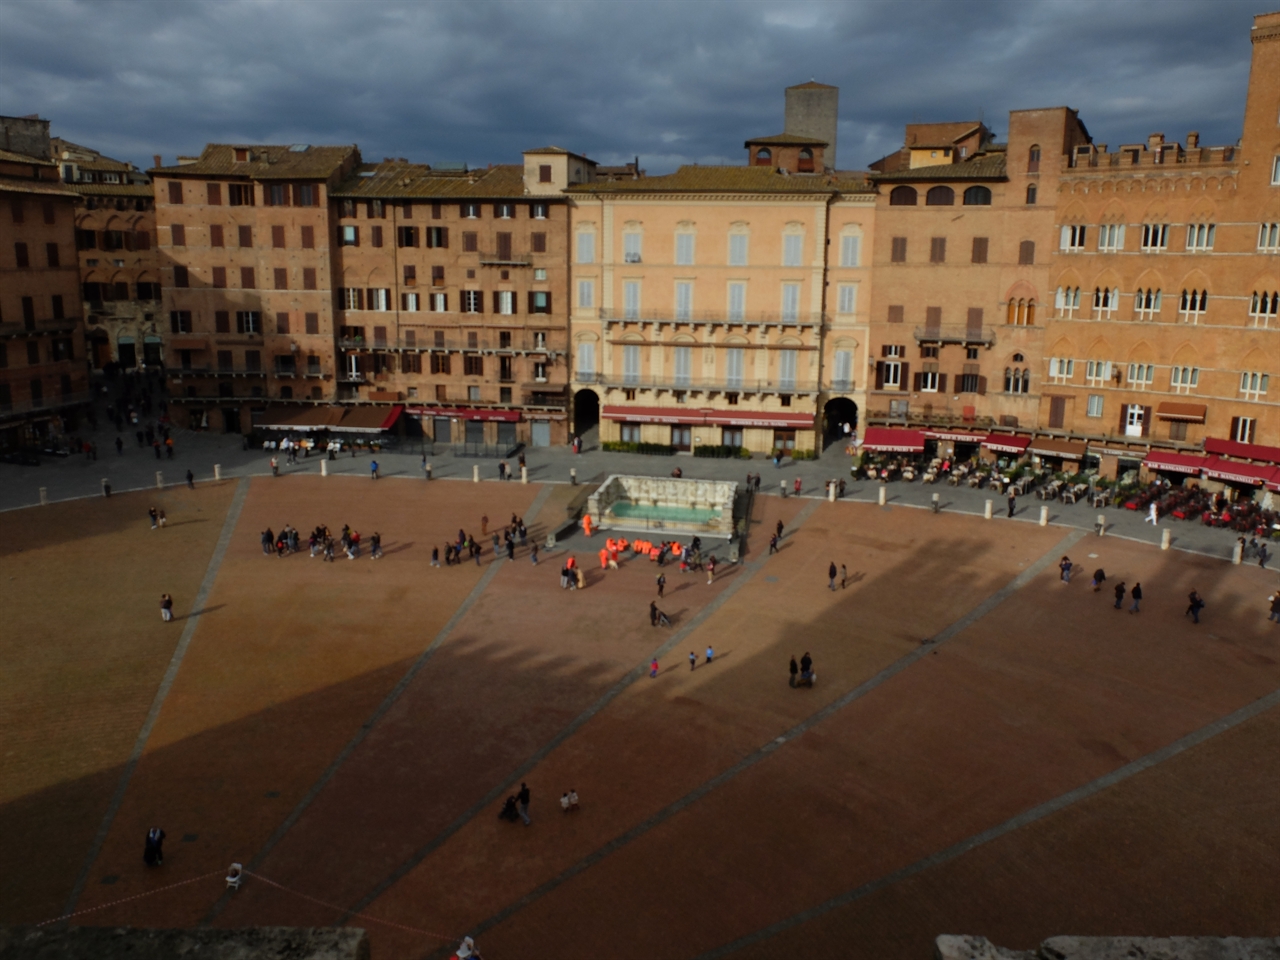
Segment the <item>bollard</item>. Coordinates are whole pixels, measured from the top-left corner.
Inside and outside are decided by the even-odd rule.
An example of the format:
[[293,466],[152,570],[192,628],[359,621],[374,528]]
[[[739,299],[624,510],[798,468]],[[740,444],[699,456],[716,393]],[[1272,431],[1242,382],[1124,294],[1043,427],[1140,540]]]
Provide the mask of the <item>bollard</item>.
[[1171,528],[1166,528],[1162,531],[1161,546],[1161,550],[1169,550],[1171,543]]
[[102,478],[101,482],[103,490],[104,497],[111,497],[111,486],[108,478]]
[[785,480],[780,480],[780,495],[784,500],[787,495],[787,485]]
[[1239,566],[1242,562],[1243,552],[1243,545],[1238,542],[1233,546],[1232,559],[1232,563]]
[[885,506],[887,501],[886,488],[883,484],[878,487],[878,502],[881,507]]
[[835,483],[828,483],[828,501],[834,503],[836,499],[836,495],[837,487]]
[[1096,520],[1096,527],[1098,536],[1105,536],[1106,518],[1104,514],[1098,514]]
[[162,471],[156,471],[156,486],[159,490],[164,488]]
[[321,464],[321,476],[326,478],[327,474],[327,460],[322,459]]
[[1049,509],[1047,506],[1042,506],[1040,509],[1039,525],[1043,527],[1047,526]]
[[214,475],[215,481],[219,481],[222,479],[221,474],[221,468],[220,464],[214,464]]
[[993,502],[991,499],[987,499],[984,504],[984,519],[991,520],[993,515]]
[[425,467],[425,479],[429,481],[433,479],[433,465],[429,462]]
[[936,492],[932,494],[931,503],[932,512],[936,514],[940,511],[940,494]]
[[573,485],[577,485],[577,477],[576,468],[571,468],[570,472],[571,476],[571,482]]
[[473,482],[477,483],[480,482],[480,469],[478,464],[473,465]]
[[48,505],[49,501],[46,487],[40,487],[39,490],[40,506]]
[[521,465],[521,484],[528,484],[528,470],[527,465]]

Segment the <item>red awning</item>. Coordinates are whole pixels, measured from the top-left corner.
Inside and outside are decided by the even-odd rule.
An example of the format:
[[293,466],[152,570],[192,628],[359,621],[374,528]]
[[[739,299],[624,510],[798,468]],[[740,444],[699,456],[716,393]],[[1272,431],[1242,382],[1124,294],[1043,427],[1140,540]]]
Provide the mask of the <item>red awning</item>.
[[402,404],[389,407],[372,406],[348,408],[340,424],[329,427],[331,431],[342,432],[365,433],[377,432],[389,429],[394,425],[404,410]]
[[1156,415],[1161,419],[1171,421],[1181,421],[1199,423],[1204,423],[1207,411],[1207,406],[1203,404],[1195,404],[1175,402],[1162,402],[1157,406]]
[[435,408],[416,406],[405,408],[408,415],[421,419],[429,419],[438,417],[478,421],[494,421],[517,422],[522,418],[519,410],[484,409]]
[[675,407],[641,407],[609,406],[602,407],[602,417],[607,419],[640,423],[685,424],[700,424],[704,422],[707,411],[698,408],[682,409]]
[[926,438],[947,441],[978,444],[982,443],[986,435],[964,431],[951,431],[943,429],[927,429],[923,432]]
[[892,428],[871,427],[866,430],[860,445],[862,449],[883,452],[897,452],[918,453],[924,451],[925,435],[923,431]]
[[1229,461],[1216,457],[1209,457],[1203,469],[1206,477],[1225,481],[1256,485],[1260,485],[1269,481],[1280,479],[1280,471],[1273,466]]
[[1280,447],[1274,447],[1252,444],[1241,443],[1233,441],[1210,438],[1205,440],[1204,446],[1206,453],[1252,460],[1264,461],[1280,465]]
[[1142,465],[1150,469],[1198,476],[1209,461],[1206,457],[1175,453],[1166,451],[1152,451],[1142,460]]
[[706,424],[743,427],[754,427],[788,429],[812,429],[814,421],[812,414],[798,413],[737,412],[724,410],[708,411],[705,418]]
[[1013,435],[995,434],[990,434],[982,441],[982,445],[993,451],[1005,453],[1022,454],[1030,444],[1030,438]]

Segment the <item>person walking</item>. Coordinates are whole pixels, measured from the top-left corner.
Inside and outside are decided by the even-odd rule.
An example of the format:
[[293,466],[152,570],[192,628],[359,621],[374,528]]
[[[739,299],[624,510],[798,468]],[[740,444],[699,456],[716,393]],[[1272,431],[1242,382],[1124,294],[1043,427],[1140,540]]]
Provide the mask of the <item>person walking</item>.
[[789,685],[793,688],[795,688],[797,684],[797,677],[799,670],[799,668],[795,657],[793,653],[790,658],[789,667]]
[[1193,589],[1188,595],[1189,601],[1188,607],[1184,615],[1188,615],[1192,617],[1194,623],[1199,624],[1199,612],[1205,607],[1205,603],[1197,591]]
[[520,815],[523,821],[526,826],[530,825],[529,808],[531,794],[526,782],[522,782],[521,789],[517,795]]
[[828,569],[829,585],[829,589],[834,592],[836,588],[835,582],[838,571],[834,561],[831,561]]
[[656,627],[658,622],[658,609],[656,601],[651,601],[649,611],[651,627]]
[[1267,598],[1270,604],[1269,611],[1269,620],[1280,624],[1280,589]]
[[1266,544],[1263,543],[1258,546],[1258,566],[1263,569],[1266,569],[1266,565],[1269,555]]
[[709,665],[712,661],[714,656],[714,652],[712,646],[708,645],[705,651],[705,663]]
[[163,865],[163,854],[162,847],[166,834],[160,827],[153,827],[148,832],[144,847],[144,863],[150,867]]
[[431,567],[440,567],[439,556],[439,546],[433,546],[432,550]]
[[1017,491],[1011,487],[1008,496],[1008,511],[1007,518],[1014,518],[1017,499]]
[[194,489],[194,476],[193,472],[189,469],[186,473],[186,478],[187,484],[189,489]]
[[370,550],[371,560],[379,559],[383,553],[381,545],[381,537],[379,532],[375,531],[370,538]]
[[1158,505],[1153,501],[1149,506],[1149,512],[1147,517],[1145,518],[1144,523],[1149,522],[1154,526],[1158,526],[1158,517],[1159,519]]
[[812,659],[808,651],[802,657],[800,663],[800,681],[811,683],[812,671]]
[[1064,555],[1059,565],[1061,573],[1061,579],[1063,583],[1069,584],[1070,577],[1073,565],[1068,556]]
[[695,651],[690,651],[688,656],[691,672],[696,668],[697,657]]
[[373,459],[370,463],[371,478],[375,480],[379,479],[380,477],[379,465],[377,460]]
[[771,555],[777,553],[779,549],[778,546],[778,537],[776,534],[770,537],[768,554]]
[[173,602],[172,598],[169,594],[165,593],[161,595],[160,605],[162,621],[170,623],[173,619]]
[[167,522],[167,517],[164,509],[159,509],[157,519],[158,526],[162,528],[166,526]]
[[152,531],[158,527],[158,512],[156,506],[151,506],[148,511]]
[[778,520],[775,530],[776,536],[779,540],[783,537],[784,525],[782,520]]
[[[650,678],[657,678],[660,669],[660,665],[658,660],[656,657],[651,660],[650,667]],[[653,622],[656,627],[656,615]]]
[[274,548],[274,535],[271,529],[267,528],[260,534],[260,540],[264,556],[270,556]]
[[714,575],[717,564],[716,558],[712,555],[708,560],[706,566],[708,577],[707,584],[710,585],[713,583]]
[[270,465],[273,476],[277,477],[279,476],[278,463],[278,459],[273,455],[270,459]]
[[666,581],[665,574],[660,572],[657,576],[656,581],[659,598],[663,598]]
[[796,477],[793,484],[794,494],[795,496],[799,496],[801,492],[802,488],[802,482],[800,477]]
[[121,437],[117,436],[115,443],[118,455],[122,455],[124,443]]
[[1136,582],[1130,593],[1132,602],[1129,612],[1132,614],[1140,612],[1139,609],[1140,602],[1142,599],[1142,591],[1140,582]]
[[1121,580],[1114,589],[1115,600],[1114,609],[1121,609],[1126,592],[1126,588],[1125,583]]
[[1105,573],[1102,568],[1098,568],[1094,573],[1091,582],[1094,592],[1099,592],[1101,589],[1101,585],[1106,579]]
[[530,551],[530,559],[532,565],[538,565],[538,548],[536,544],[532,544]]

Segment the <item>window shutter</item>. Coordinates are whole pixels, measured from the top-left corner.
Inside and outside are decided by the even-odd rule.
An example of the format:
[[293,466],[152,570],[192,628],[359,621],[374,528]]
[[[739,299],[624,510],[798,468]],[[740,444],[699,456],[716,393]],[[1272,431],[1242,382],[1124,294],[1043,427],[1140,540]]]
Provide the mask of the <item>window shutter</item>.
[[288,289],[288,272],[287,268],[274,268],[274,285],[275,289],[280,290]]
[[921,390],[922,382],[922,374],[918,372],[914,374],[912,381],[912,388],[915,392],[919,392]]
[[1152,408],[1148,406],[1143,407],[1143,419],[1142,436],[1145,437],[1149,436],[1150,427],[1152,412]]
[[980,332],[983,326],[984,312],[983,308],[979,308],[970,307],[967,312],[967,331],[976,331]]
[[474,296],[474,301],[477,313],[484,313],[484,301],[483,292],[477,291]]
[[285,229],[283,225],[273,225],[271,229],[272,235],[272,244],[273,248],[282,249],[286,247],[285,236]]
[[940,330],[942,313],[941,307],[926,307],[926,329],[936,331]]
[[319,334],[319,313],[305,313],[305,332],[308,334]]
[[884,383],[884,367],[885,365],[883,361],[877,361],[875,369],[875,389],[879,390],[883,389]]
[[546,307],[545,312],[549,314],[552,312],[552,296],[551,292],[546,292],[545,296],[546,300]]
[[947,374],[939,374],[938,379],[938,393],[947,393]]
[[170,204],[183,204],[183,191],[181,181],[169,181],[168,187],[169,201]]
[[984,396],[987,391],[987,378],[980,375],[977,379],[978,383],[977,388],[977,393]]
[[212,182],[207,184],[207,203],[210,205],[221,205],[221,184]]
[[244,315],[242,311],[237,311],[236,316],[236,333],[241,334],[245,333]]
[[904,320],[904,305],[890,305],[888,309],[888,315],[887,320],[891,323],[902,323]]
[[299,184],[292,185],[293,203],[294,206],[302,206],[302,186]]
[[256,289],[255,268],[251,267],[241,267],[241,287],[245,289]]
[[277,312],[276,317],[277,334],[290,334],[289,314],[286,312]]
[[903,362],[901,366],[901,370],[899,388],[903,393],[908,391],[910,382],[909,377],[909,363]]
[[317,287],[316,268],[303,268],[303,286],[305,290],[315,290]]
[[492,312],[497,315],[500,311],[500,306],[499,299],[500,295],[498,291],[493,291],[492,296]]
[[531,291],[527,293],[528,305],[528,313],[532,314],[535,313],[535,293]]

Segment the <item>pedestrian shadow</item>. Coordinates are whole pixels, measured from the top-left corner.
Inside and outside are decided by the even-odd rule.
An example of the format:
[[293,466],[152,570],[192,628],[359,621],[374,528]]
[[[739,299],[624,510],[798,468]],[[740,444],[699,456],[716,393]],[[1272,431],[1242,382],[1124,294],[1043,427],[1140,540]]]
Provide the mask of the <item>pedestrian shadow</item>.
[[410,541],[405,543],[399,543],[389,549],[385,548],[383,550],[383,555],[388,555],[405,551],[414,546],[414,542]]
[[189,524],[204,523],[209,522],[207,518],[192,518],[174,522],[166,522],[166,528],[180,526]]
[[865,579],[866,575],[863,571],[856,571],[849,575],[844,583],[849,584],[855,584]]
[[204,607],[199,610],[192,611],[184,615],[174,617],[175,621],[190,619],[204,614],[213,612],[226,606],[226,604],[218,604]]

